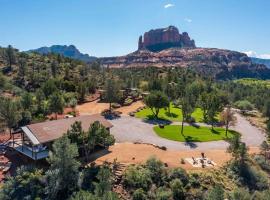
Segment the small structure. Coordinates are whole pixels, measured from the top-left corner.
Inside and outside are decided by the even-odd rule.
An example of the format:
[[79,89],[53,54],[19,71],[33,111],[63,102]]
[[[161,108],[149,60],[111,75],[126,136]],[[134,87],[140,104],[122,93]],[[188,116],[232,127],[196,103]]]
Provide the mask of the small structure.
[[50,121],[28,125],[21,128],[22,130],[20,139],[14,139],[14,134],[11,146],[17,151],[21,153],[34,160],[44,159],[44,158],[48,157],[49,153],[49,149],[51,148],[53,141],[63,136],[70,129],[71,125],[77,121],[80,121],[82,125],[82,130],[87,131],[90,125],[97,121],[98,121],[109,130],[112,126],[112,124],[99,114],[93,115],[87,115],[70,118],[58,120]]

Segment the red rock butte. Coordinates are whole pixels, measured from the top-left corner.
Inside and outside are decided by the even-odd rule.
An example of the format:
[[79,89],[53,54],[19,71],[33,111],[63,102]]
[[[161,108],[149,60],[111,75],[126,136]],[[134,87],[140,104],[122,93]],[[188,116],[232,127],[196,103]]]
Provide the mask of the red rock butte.
[[186,48],[195,48],[196,46],[194,40],[191,40],[187,32],[179,33],[179,31],[176,27],[172,26],[170,26],[166,28],[155,29],[144,33],[144,36],[140,36],[139,39],[138,46],[138,50],[145,49],[152,51],[159,51],[173,47]]

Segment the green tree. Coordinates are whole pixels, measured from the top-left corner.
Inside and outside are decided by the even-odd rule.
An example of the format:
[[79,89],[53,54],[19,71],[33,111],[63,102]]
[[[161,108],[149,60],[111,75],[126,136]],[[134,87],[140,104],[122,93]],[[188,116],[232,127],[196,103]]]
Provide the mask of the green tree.
[[6,60],[8,64],[9,69],[11,72],[12,68],[12,65],[16,64],[16,56],[14,48],[10,45],[9,44],[5,51],[5,54]]
[[53,93],[49,98],[49,108],[50,112],[55,113],[55,119],[57,119],[57,115],[60,113],[63,113],[64,106],[64,102],[63,98],[61,94],[57,92]]
[[79,169],[80,163],[76,159],[78,156],[78,149],[76,144],[71,144],[69,138],[65,135],[54,142],[52,152],[51,151],[48,159],[47,159],[50,164],[50,168],[46,173],[46,193],[49,199],[64,199],[74,192],[78,188]]
[[230,199],[233,200],[250,200],[252,199],[251,196],[247,190],[240,188],[236,188],[230,195]]
[[180,97],[176,103],[177,106],[182,109],[182,120],[181,129],[181,133],[183,136],[184,128],[184,122],[187,122],[191,117],[191,115],[194,111],[196,104],[196,96],[194,95],[194,91],[196,86],[195,85],[191,85],[186,87],[180,96]]
[[163,93],[159,91],[153,91],[147,96],[146,96],[145,100],[145,104],[150,108],[155,118],[158,119],[158,115],[161,108],[165,108],[169,106],[169,101],[166,95]]
[[83,140],[84,147],[86,155],[86,158],[88,161],[90,153],[95,147],[98,144],[103,146],[106,148],[109,146],[113,145],[115,142],[114,136],[109,133],[109,132],[100,122],[96,121],[94,123],[90,125],[90,127]]
[[223,188],[219,185],[218,185],[214,187],[212,187],[214,188],[210,190],[207,195],[206,199],[209,200],[224,200],[224,192]]
[[245,162],[247,158],[247,150],[246,144],[240,141],[240,134],[235,134],[229,141],[230,144],[227,150],[230,154],[231,153],[235,161],[241,165],[239,166],[244,166]]
[[98,182],[96,183],[95,184],[95,195],[99,197],[103,197],[105,193],[109,193],[107,192],[111,191],[112,185],[112,175],[110,170],[108,166],[104,165],[106,166],[102,166],[97,175]]
[[264,107],[264,115],[269,118],[270,121],[270,99],[266,101]]
[[81,190],[80,191],[75,193],[70,199],[71,200],[97,200],[97,197],[96,197],[91,193],[87,191]]
[[21,115],[19,111],[19,108],[18,103],[10,99],[6,98],[0,98],[0,119],[2,120],[9,130],[10,136],[11,138],[12,130],[12,129],[16,127],[17,126],[20,119],[21,119]]
[[84,102],[87,90],[86,92],[86,85],[83,81],[82,83],[79,83],[77,89],[78,99],[80,102]]
[[109,101],[110,107],[109,105],[110,113],[112,108],[112,103],[116,103],[120,98],[120,87],[117,81],[112,78],[110,78],[106,81],[105,88],[105,98],[108,103]]
[[44,189],[42,170],[31,168],[23,167],[21,167],[17,169],[16,174],[15,176],[8,176],[7,179],[0,190],[0,200],[11,200],[32,199],[40,199],[44,198]]
[[42,90],[46,98],[47,97],[48,97],[54,93],[58,91],[58,89],[55,84],[54,80],[50,79],[49,80],[45,82],[42,86]]
[[170,182],[170,187],[172,191],[174,200],[183,200],[185,199],[185,195],[182,183],[181,182],[179,179],[175,179]]
[[23,109],[26,110],[32,111],[32,107],[34,102],[33,101],[33,97],[30,93],[26,92],[21,96],[21,102],[20,100]]
[[155,157],[150,157],[146,162],[146,167],[150,172],[151,174],[151,178],[154,183],[158,185],[161,185],[163,180],[162,181],[165,170],[165,167],[163,163]]
[[[166,83],[165,94],[167,95],[169,102],[173,101],[176,97],[176,84],[172,82],[167,84]],[[168,107],[169,114],[171,114],[170,109],[170,103]]]
[[263,141],[261,145],[260,144],[260,148],[263,153],[265,158],[265,162],[266,162],[267,156],[267,151],[269,151],[270,147],[267,141]]
[[51,72],[53,77],[55,78],[57,76],[58,70],[58,63],[55,61],[54,60],[51,64]]
[[147,196],[142,188],[135,190],[132,196],[133,198],[133,200],[147,200]]
[[71,142],[71,143],[75,143],[79,146],[82,145],[83,141],[83,138],[85,134],[82,128],[81,122],[79,121],[75,121],[71,126],[71,128],[67,131],[67,135]]

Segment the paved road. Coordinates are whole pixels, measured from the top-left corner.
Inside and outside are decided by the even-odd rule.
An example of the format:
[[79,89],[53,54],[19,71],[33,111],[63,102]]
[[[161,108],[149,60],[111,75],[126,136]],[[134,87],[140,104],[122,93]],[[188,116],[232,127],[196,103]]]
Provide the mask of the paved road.
[[[115,136],[117,142],[132,142],[149,143],[154,144],[160,146],[165,146],[169,149],[176,150],[188,150],[192,149],[201,150],[222,149],[226,149],[228,147],[228,143],[224,141],[200,142],[189,143],[173,141],[162,138],[156,135],[156,134],[153,130],[153,124],[145,122],[140,119],[132,117],[127,116],[123,116],[117,119],[111,120],[112,125],[113,123],[113,127],[110,132]],[[246,142],[247,146],[259,146],[264,139],[264,135],[262,134],[260,130],[254,127],[243,117],[238,114],[236,116],[238,120],[237,124],[233,129],[241,133],[242,135],[242,141]]]

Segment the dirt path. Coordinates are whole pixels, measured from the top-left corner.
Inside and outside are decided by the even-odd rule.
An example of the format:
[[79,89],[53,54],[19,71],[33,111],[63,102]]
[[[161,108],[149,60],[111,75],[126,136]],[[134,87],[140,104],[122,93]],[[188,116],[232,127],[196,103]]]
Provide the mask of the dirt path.
[[79,111],[80,115],[92,114],[96,114],[100,113],[104,110],[109,108],[109,104],[107,103],[99,103],[97,99],[96,101],[90,102],[85,103],[77,106],[76,109]]
[[233,128],[232,126],[232,129],[241,133],[241,140],[247,144],[249,146],[260,146],[261,143],[266,139],[265,135],[260,129],[256,127],[251,125],[250,122],[241,115],[237,113],[235,115],[237,118],[237,122]]
[[[104,110],[109,108],[109,103],[100,103],[99,100],[96,100],[96,101],[84,103],[80,105],[79,104],[76,108],[79,112],[81,115],[90,114],[96,114],[100,113]],[[127,116],[130,112],[134,112],[139,108],[145,105],[144,104],[142,101],[138,101],[133,103],[129,106],[124,106],[117,109],[116,110],[116,111],[120,111],[123,114],[121,115]]]

